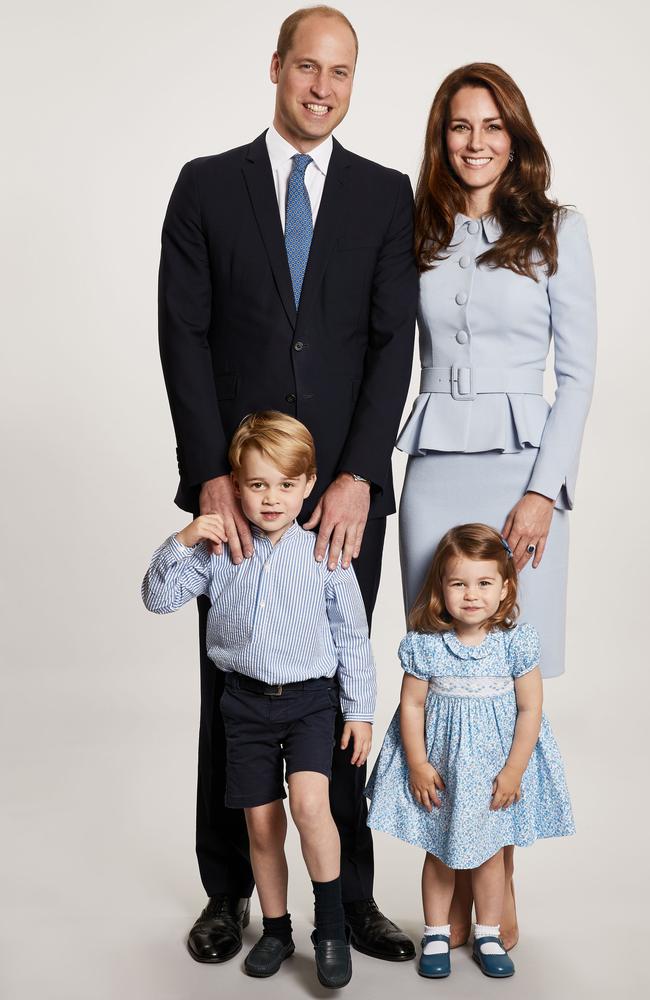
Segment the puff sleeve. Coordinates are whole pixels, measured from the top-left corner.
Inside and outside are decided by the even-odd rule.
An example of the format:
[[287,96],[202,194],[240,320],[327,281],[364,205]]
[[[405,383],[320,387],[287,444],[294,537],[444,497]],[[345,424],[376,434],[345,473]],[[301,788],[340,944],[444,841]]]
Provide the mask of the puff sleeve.
[[516,627],[512,634],[508,652],[508,660],[513,678],[518,678],[529,672],[539,664],[540,654],[540,645],[538,633],[532,625],[527,623],[522,623]]
[[420,639],[424,638],[428,640],[438,638],[433,636],[422,637],[418,633],[410,632],[402,639],[398,649],[398,654],[403,670],[421,680],[429,680],[433,673],[435,642],[427,643],[426,653],[421,647]]

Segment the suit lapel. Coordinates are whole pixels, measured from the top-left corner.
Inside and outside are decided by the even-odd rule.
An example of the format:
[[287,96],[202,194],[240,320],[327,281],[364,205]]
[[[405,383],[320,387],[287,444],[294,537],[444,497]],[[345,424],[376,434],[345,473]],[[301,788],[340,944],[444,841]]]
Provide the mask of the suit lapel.
[[345,149],[334,139],[334,143],[315,226],[299,304],[298,321],[307,316],[322,279],[331,252],[337,237],[340,225],[344,217],[345,183],[351,158]]
[[248,148],[243,167],[244,177],[257,221],[270,263],[276,285],[286,313],[292,327],[296,327],[296,311],[284,239],[270,162],[263,133]]

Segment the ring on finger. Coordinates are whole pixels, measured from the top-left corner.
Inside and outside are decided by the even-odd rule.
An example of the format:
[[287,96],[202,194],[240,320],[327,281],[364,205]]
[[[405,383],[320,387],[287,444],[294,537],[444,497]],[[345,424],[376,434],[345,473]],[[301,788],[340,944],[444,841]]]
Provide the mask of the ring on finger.
[[535,552],[536,548],[535,544],[530,543],[526,548],[526,552],[531,555]]

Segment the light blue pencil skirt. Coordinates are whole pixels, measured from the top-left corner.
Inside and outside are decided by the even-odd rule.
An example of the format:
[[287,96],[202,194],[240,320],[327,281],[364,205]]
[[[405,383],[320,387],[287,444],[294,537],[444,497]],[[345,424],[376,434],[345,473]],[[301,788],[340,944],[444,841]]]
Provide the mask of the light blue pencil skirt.
[[[444,533],[455,525],[471,522],[484,522],[501,531],[509,512],[526,490],[537,454],[537,448],[529,447],[514,453],[489,452],[469,453],[430,452],[424,455],[409,457],[399,511],[400,555],[405,607],[408,611],[420,591],[436,547]],[[544,677],[556,676],[564,672],[567,578],[569,535],[568,511],[556,506],[546,547],[541,564],[533,570],[531,560],[520,575],[519,588],[520,620],[533,624],[541,636],[541,669]]]

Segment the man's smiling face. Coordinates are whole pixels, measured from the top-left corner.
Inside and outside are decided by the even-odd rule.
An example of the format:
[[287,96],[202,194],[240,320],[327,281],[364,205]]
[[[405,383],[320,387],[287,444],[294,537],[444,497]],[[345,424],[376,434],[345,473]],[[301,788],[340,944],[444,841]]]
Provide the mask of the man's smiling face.
[[274,125],[278,132],[301,152],[308,152],[325,140],[346,115],[350,101],[356,56],[356,45],[352,33],[345,23],[337,18],[314,14],[305,18],[297,27],[291,46],[282,63],[276,51],[273,56],[270,73],[272,82],[277,85]]

